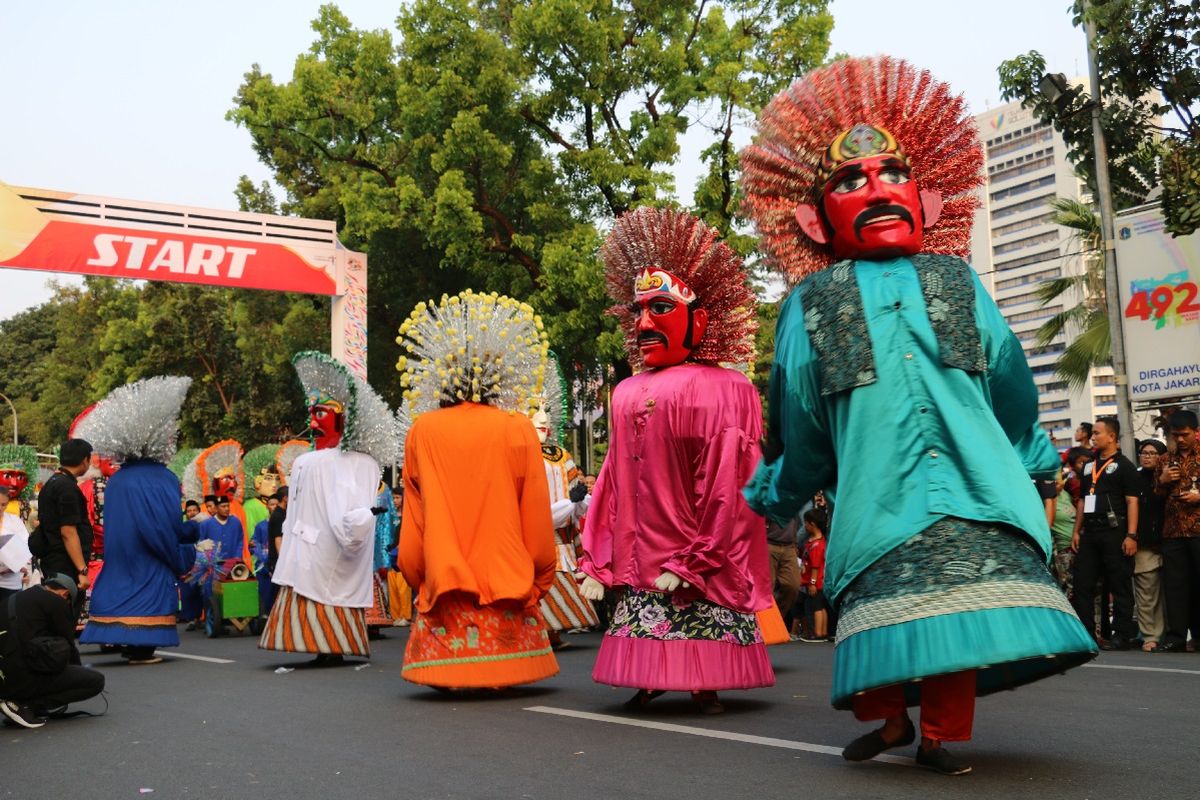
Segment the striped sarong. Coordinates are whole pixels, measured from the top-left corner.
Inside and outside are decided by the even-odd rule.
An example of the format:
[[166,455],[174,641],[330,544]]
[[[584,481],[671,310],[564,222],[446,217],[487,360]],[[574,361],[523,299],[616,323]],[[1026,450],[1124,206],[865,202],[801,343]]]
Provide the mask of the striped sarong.
[[258,644],[260,649],[288,652],[360,656],[369,657],[369,650],[365,609],[329,605],[317,602],[302,596],[289,586],[281,586]]
[[567,630],[593,627],[599,624],[598,616],[591,602],[582,596],[573,575],[560,571],[555,573],[552,585],[540,601],[540,609],[549,627],[554,630]]

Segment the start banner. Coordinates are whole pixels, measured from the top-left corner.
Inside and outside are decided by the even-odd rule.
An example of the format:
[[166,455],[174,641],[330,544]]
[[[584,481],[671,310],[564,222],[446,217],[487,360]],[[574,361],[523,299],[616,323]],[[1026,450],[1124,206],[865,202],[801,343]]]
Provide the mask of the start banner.
[[120,278],[165,281],[336,296],[344,291],[339,285],[336,231],[332,223],[267,215],[214,211],[0,185],[0,267]]
[[1165,232],[1158,205],[1130,210],[1117,216],[1116,223],[1116,248],[1120,301],[1131,399],[1134,404],[1145,405],[1200,395],[1200,233],[1174,239]]

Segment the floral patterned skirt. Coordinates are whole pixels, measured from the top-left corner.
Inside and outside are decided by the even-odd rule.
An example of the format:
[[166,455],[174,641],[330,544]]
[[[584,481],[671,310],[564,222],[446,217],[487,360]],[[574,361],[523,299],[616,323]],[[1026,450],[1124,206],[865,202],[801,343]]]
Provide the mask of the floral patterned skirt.
[[592,679],[604,684],[654,690],[696,691],[762,687],[774,685],[774,676],[756,617],[753,613],[740,613],[705,600],[682,601],[677,597],[663,593],[627,588],[615,608],[609,629],[603,638]]
[[479,605],[475,596],[459,592],[452,592],[441,596],[429,612],[419,613],[407,643],[402,676],[410,682],[443,688],[498,688],[535,682],[557,674],[559,669],[549,643],[545,623],[536,607],[528,608],[518,601],[501,601],[485,606]]

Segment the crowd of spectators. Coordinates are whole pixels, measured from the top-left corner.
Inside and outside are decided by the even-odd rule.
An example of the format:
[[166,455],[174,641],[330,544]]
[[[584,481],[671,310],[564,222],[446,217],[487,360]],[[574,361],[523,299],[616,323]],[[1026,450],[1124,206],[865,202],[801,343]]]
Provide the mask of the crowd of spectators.
[[[1167,442],[1153,437],[1137,441],[1134,460],[1119,451],[1120,427],[1114,416],[1081,423],[1075,432],[1073,445],[1062,453],[1062,471],[1056,480],[1037,481],[1052,539],[1051,571],[1079,617],[1103,649],[1168,653],[1192,651],[1200,636],[1200,445],[1197,441],[1197,414],[1181,409],[1167,420]],[[833,514],[820,493],[790,525],[766,524],[776,600],[796,641],[831,642],[836,629],[835,612],[823,594],[825,540]]]
[[1139,648],[1147,652],[1179,652],[1190,649],[1200,630],[1200,466],[1196,446],[1197,414],[1183,409],[1172,414],[1167,422],[1169,443],[1153,438],[1136,441],[1136,462],[1119,451],[1120,428],[1116,418],[1106,417],[1078,426],[1073,445],[1064,454],[1061,480],[1039,484],[1054,540],[1053,571],[1083,623],[1106,651]]

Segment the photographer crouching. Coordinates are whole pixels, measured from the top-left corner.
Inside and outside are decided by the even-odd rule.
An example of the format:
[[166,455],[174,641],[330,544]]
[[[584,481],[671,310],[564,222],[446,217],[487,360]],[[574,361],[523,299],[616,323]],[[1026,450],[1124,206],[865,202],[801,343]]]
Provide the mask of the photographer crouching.
[[104,689],[105,679],[102,673],[82,666],[75,642],[75,603],[78,590],[76,583],[70,576],[60,573],[47,578],[43,584],[31,587],[11,596],[0,608],[0,712],[14,724],[27,728],[39,728],[45,724],[47,717],[62,715],[67,705],[95,697]]

